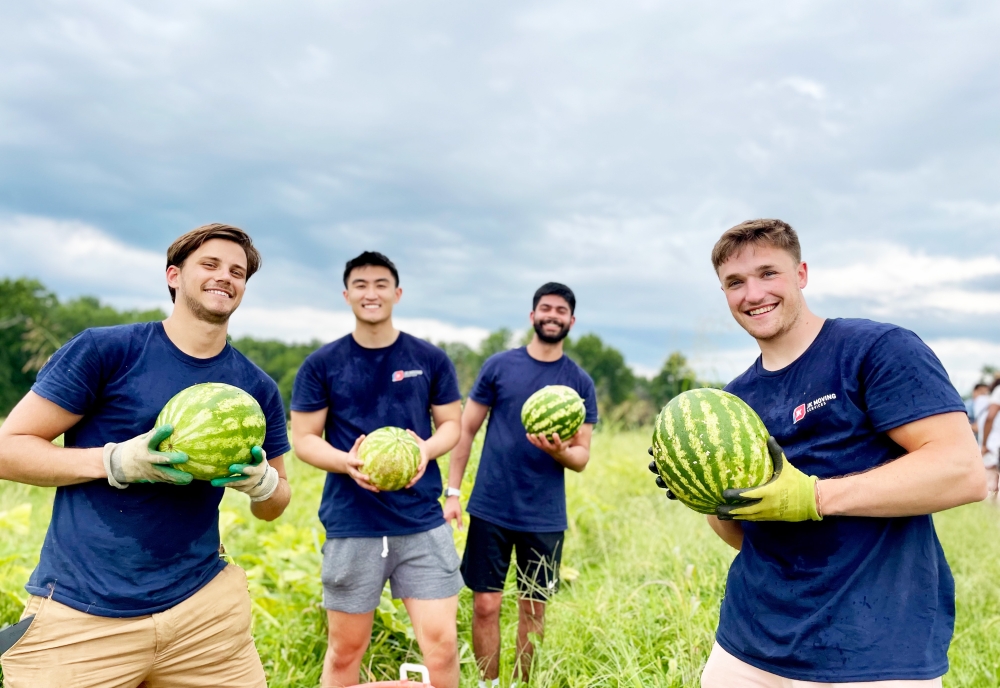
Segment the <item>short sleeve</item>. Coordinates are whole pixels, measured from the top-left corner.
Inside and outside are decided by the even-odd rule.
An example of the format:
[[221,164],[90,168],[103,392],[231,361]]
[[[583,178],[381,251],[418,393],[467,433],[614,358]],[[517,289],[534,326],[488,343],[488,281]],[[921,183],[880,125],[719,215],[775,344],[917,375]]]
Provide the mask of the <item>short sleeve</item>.
[[929,347],[912,332],[896,327],[879,338],[868,351],[862,363],[860,373],[867,413],[876,431],[883,432],[930,416],[954,411],[965,412],[965,405],[938,358]]
[[270,378],[267,378],[267,384],[265,402],[262,406],[267,422],[265,439],[263,447],[269,458],[275,458],[288,452],[291,448],[287,435],[287,426],[285,412],[279,389]]
[[453,363],[441,349],[436,352],[435,374],[431,382],[430,395],[430,405],[441,406],[461,399],[457,378],[457,374]]
[[590,376],[584,375],[582,385],[583,387],[581,396],[583,397],[586,411],[585,423],[590,424],[596,424],[598,421],[598,409],[595,386]]
[[74,414],[82,415],[88,412],[97,401],[103,385],[101,356],[96,345],[92,332],[85,330],[73,338],[58,350],[53,355],[40,371],[32,388],[35,393]]
[[1000,386],[997,386],[991,393],[989,399],[989,405],[1000,405]]
[[329,407],[329,395],[326,385],[326,379],[322,365],[318,357],[315,353],[307,357],[298,371],[294,380],[291,404],[291,410],[299,412],[313,412]]
[[492,357],[483,364],[469,394],[469,399],[485,406],[491,407],[495,404],[497,396],[496,381],[496,366]]

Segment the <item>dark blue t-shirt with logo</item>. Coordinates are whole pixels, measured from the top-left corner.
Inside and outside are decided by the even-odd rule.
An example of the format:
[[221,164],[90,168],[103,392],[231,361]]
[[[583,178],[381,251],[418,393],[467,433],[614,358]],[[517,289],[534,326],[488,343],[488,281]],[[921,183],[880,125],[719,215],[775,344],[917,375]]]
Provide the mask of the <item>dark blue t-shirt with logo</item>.
[[[350,450],[358,436],[389,426],[412,430],[424,440],[431,436],[431,408],[461,400],[454,366],[441,348],[402,332],[391,346],[374,349],[363,348],[350,334],[322,347],[307,358],[295,378],[291,408],[297,412],[313,412],[328,408],[325,427],[326,440],[335,448],[346,452]],[[427,531],[445,523],[439,500],[442,490],[441,474],[437,462],[432,460],[420,480],[412,488],[375,493],[362,489],[346,474],[328,473],[318,514],[329,538],[399,536]]]
[[[830,517],[815,523],[743,522],[743,547],[731,566],[717,634],[719,644],[736,657],[763,670],[792,679],[834,683],[937,678],[948,670],[947,652],[954,626],[954,583],[930,515],[896,518]],[[827,319],[815,341],[795,362],[778,371],[765,371],[760,360],[725,388],[751,405],[782,447],[791,463],[808,475],[829,478],[866,471],[900,457],[906,452],[886,434],[889,430],[937,414],[964,410],[964,404],[936,356],[914,333],[896,326],[858,319]]]
[[[165,483],[133,484],[120,491],[104,479],[57,488],[51,518],[38,563],[25,588],[33,595],[51,597],[68,606],[90,614],[111,617],[132,617],[160,612],[185,600],[211,581],[226,564],[219,556],[218,506],[225,490],[199,480],[183,487]],[[268,419],[263,449],[274,459],[288,451],[285,415],[277,384],[231,345],[212,358],[199,359],[185,354],[169,340],[160,321],[85,330],[56,352],[39,374],[32,391],[83,419],[65,433],[65,447],[93,448],[130,439],[151,430],[161,409],[172,396],[193,384],[220,381],[243,389],[258,401]]]
[[530,357],[525,346],[494,355],[486,361],[470,393],[470,399],[490,408],[490,415],[474,488],[468,506],[468,513],[491,523],[514,530],[529,532],[561,532],[567,528],[564,467],[549,455],[528,442],[521,420],[521,408],[530,395],[547,385],[563,385],[575,389],[584,400],[586,411],[585,423],[597,424],[598,414],[594,383],[588,374],[566,355],[554,362],[543,362]]

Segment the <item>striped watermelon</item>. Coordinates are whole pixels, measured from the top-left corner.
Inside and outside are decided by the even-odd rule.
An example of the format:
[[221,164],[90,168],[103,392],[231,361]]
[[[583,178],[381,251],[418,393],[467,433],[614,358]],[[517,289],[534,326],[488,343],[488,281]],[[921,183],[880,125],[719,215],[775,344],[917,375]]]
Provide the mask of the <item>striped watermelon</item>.
[[528,433],[533,435],[544,434],[551,442],[553,434],[558,433],[561,440],[565,442],[574,436],[585,420],[586,412],[583,400],[575,390],[567,386],[557,385],[548,385],[537,391],[529,397],[522,407],[521,414],[522,423]]
[[392,426],[380,428],[367,435],[358,449],[358,456],[364,463],[360,469],[361,473],[368,476],[371,483],[382,491],[394,491],[405,487],[418,471],[421,460],[419,446],[412,436],[403,429]]
[[712,514],[718,505],[724,503],[722,492],[728,488],[743,488],[759,486],[771,478],[772,467],[766,444],[768,431],[753,409],[736,396],[721,390],[708,388],[687,391],[671,400],[661,411],[656,420],[652,442],[653,456],[660,474],[666,484],[682,503],[698,512]]
[[229,466],[236,463],[248,463],[251,459],[251,447],[262,445],[265,437],[266,419],[258,402],[248,393],[234,386],[222,383],[202,383],[184,389],[169,400],[157,417],[156,426],[173,425],[173,433],[159,445],[159,451],[180,451],[188,454],[189,460],[175,467],[191,474],[195,479],[209,480],[230,475]]

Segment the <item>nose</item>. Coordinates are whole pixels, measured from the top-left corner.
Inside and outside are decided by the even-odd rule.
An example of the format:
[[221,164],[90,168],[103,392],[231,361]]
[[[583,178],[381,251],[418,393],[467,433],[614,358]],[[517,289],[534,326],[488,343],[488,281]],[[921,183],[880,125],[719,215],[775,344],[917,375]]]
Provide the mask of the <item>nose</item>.
[[746,284],[746,292],[745,297],[746,301],[753,303],[759,303],[765,300],[767,296],[767,292],[761,281],[752,277],[747,279]]

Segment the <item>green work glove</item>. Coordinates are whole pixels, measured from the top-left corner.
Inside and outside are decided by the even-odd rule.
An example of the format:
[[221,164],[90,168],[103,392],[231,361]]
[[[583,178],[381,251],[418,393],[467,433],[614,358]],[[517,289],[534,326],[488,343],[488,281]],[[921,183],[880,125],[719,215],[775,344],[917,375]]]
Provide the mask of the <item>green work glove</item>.
[[773,467],[773,475],[766,484],[753,488],[727,489],[722,492],[726,503],[716,507],[717,517],[724,520],[773,521],[798,522],[808,520],[822,521],[816,499],[816,476],[807,476],[788,462],[781,447],[773,437],[769,437],[767,444]]
[[247,494],[253,502],[263,501],[270,498],[278,486],[280,478],[276,470],[266,463],[266,453],[260,446],[253,446],[251,450],[251,462],[244,464],[234,464],[229,467],[230,472],[238,474],[234,476],[212,479],[211,484],[216,487],[229,487]]
[[188,461],[188,456],[182,452],[162,452],[158,450],[159,444],[173,433],[172,425],[165,425],[121,443],[107,443],[104,448],[103,458],[109,484],[123,490],[129,483],[141,483],[164,482],[182,485],[190,483],[193,478],[190,474],[171,467]]

